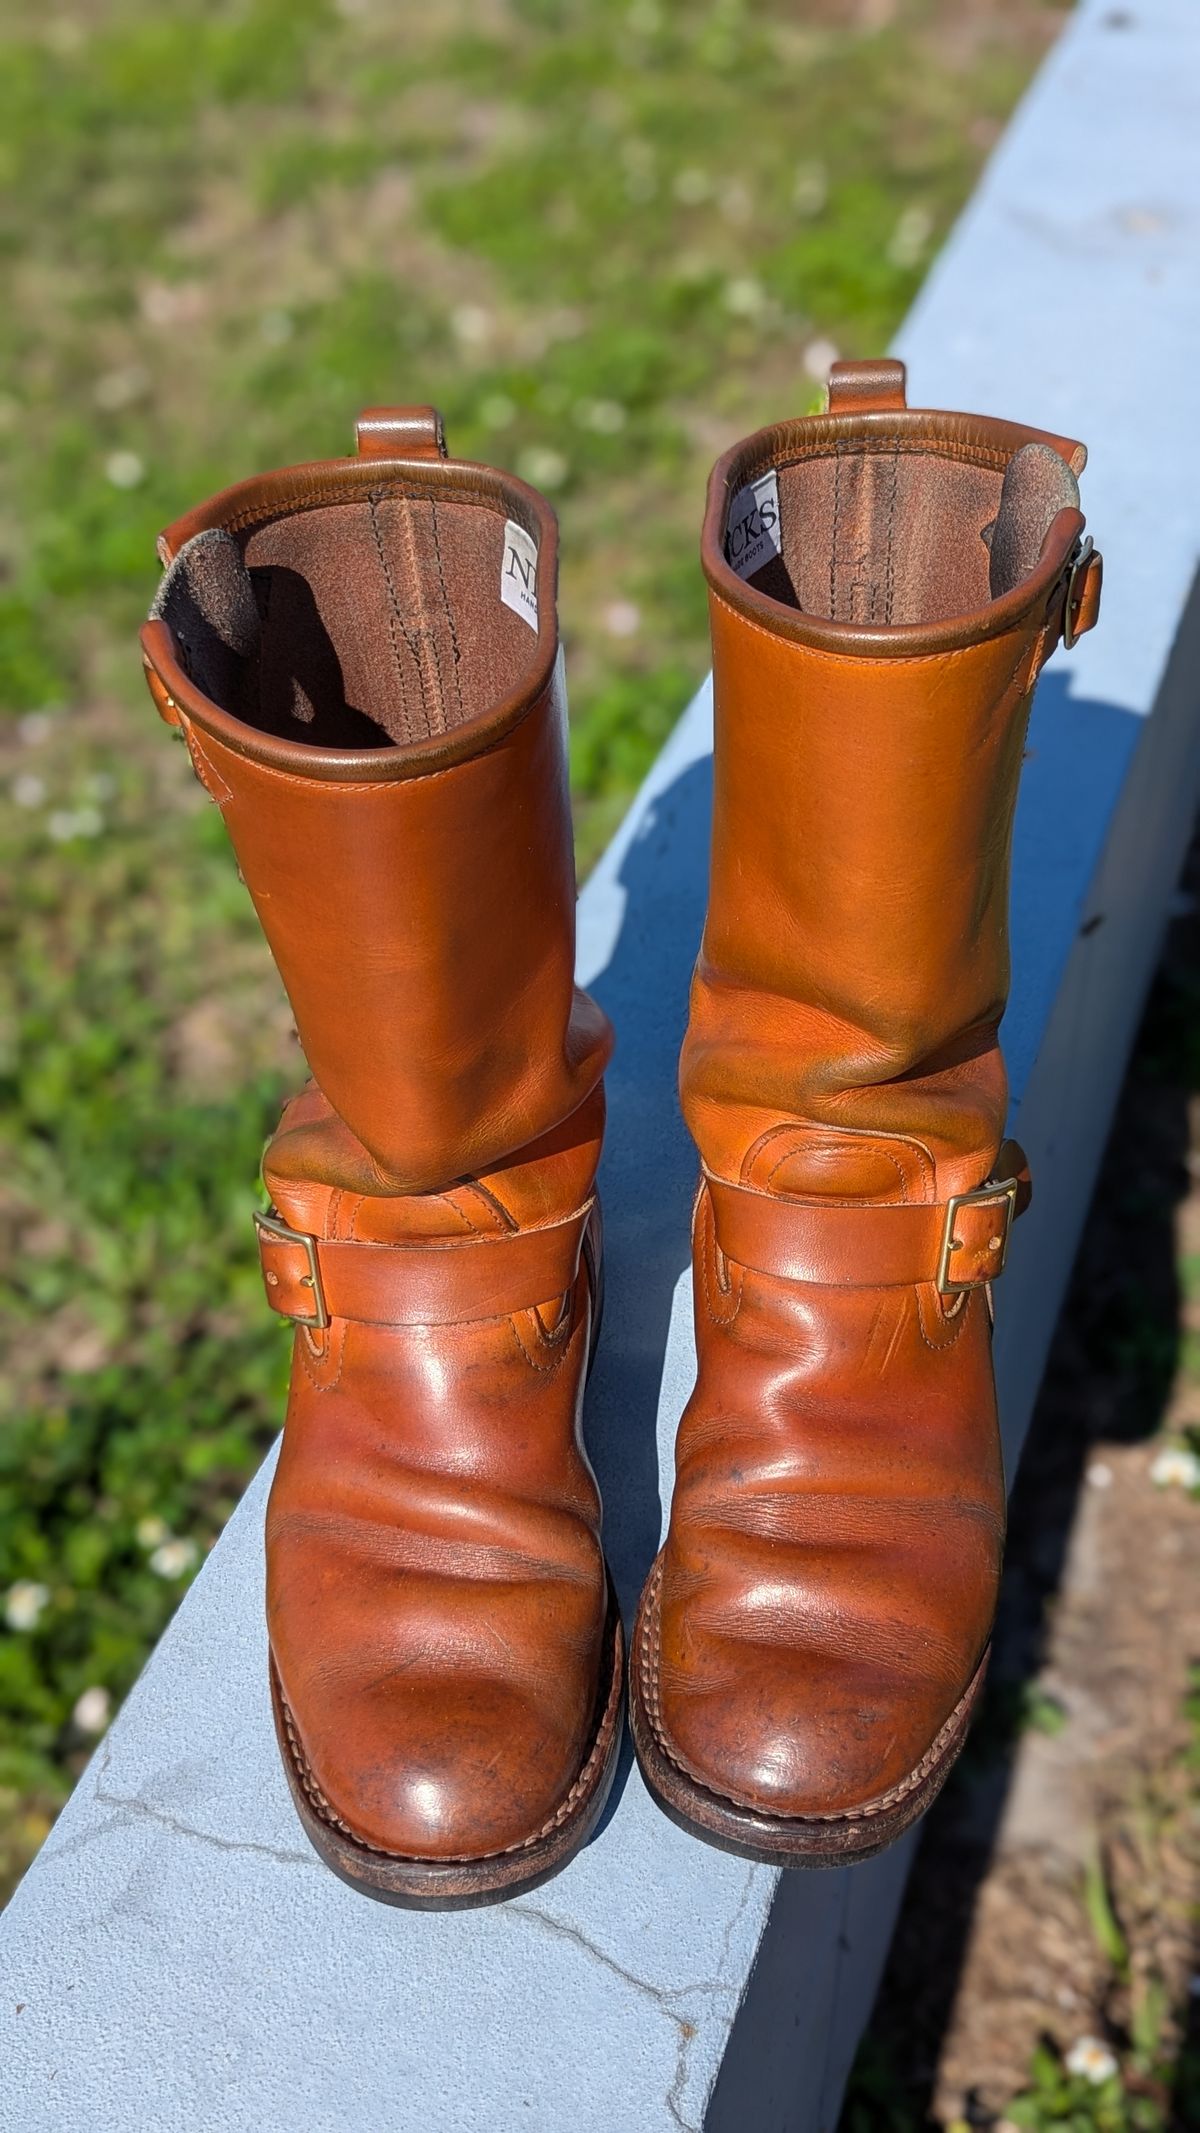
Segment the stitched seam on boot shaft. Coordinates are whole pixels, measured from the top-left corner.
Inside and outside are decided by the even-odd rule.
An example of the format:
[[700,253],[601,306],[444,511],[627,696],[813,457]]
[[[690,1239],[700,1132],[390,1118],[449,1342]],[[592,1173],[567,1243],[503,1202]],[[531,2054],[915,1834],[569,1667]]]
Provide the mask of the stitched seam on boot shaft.
[[[784,631],[774,630],[748,616],[710,585],[710,598],[734,622],[760,636],[773,645],[780,645],[818,663],[914,668],[921,666],[939,667],[974,657],[985,644],[1018,634],[1040,638],[1051,626],[1029,616],[1020,618],[992,640],[984,633],[976,643],[933,653],[880,655],[871,650],[854,651],[813,646],[790,638]],[[1030,646],[1023,642],[1013,672],[1027,655]],[[784,608],[782,612],[786,618],[797,612],[803,620],[803,611]]]
[[[552,678],[531,700],[513,723],[475,752],[439,769],[417,770],[405,777],[355,782],[326,777],[305,776],[254,756],[242,756],[229,742],[209,733],[201,727],[206,742],[239,762],[246,762],[273,780],[306,792],[316,789],[326,789],[339,795],[388,795],[397,789],[449,778],[464,771],[505,745],[518,725],[538,712],[553,696]],[[191,712],[180,716],[192,719]]]
[[[389,605],[388,628],[400,698],[399,707],[402,736],[405,741],[429,737],[429,718],[425,672],[421,654],[420,633],[411,631],[401,609],[398,589],[379,525],[376,492],[370,491],[366,497],[373,540]],[[422,713],[420,720],[415,720],[410,711],[408,681],[397,638],[397,631],[402,636],[414,666],[421,695]]]
[[447,500],[475,504],[498,516],[502,499],[484,489],[455,484],[452,489],[417,478],[409,479],[406,473],[371,489],[363,484],[314,490],[245,508],[220,521],[227,531],[238,532],[270,524],[308,509],[329,505],[362,504],[372,493],[388,501],[401,495],[420,501]]
[[[452,723],[461,723],[465,714],[461,690],[460,670],[461,650],[454,614],[446,582],[436,500],[430,498],[431,529],[443,611],[450,640],[451,660],[451,673],[458,715]],[[445,701],[445,682],[443,676],[442,685],[443,706]]]
[[[898,1156],[881,1141],[872,1144],[872,1151],[891,1164],[897,1175],[902,1201],[908,1204],[908,1190],[906,1178]],[[798,1151],[793,1147],[780,1157],[768,1174],[765,1184],[769,1188],[780,1170],[796,1157]],[[888,1202],[852,1201],[836,1193],[828,1195],[804,1195],[807,1199],[828,1197],[833,1204],[860,1205],[865,1208]],[[784,1198],[797,1196],[777,1193],[776,1197]]]
[[738,464],[738,476],[743,482],[755,479],[758,474],[773,469],[780,473],[839,457],[933,457],[972,467],[1001,472],[1006,469],[1018,447],[1008,451],[995,447],[952,446],[948,441],[933,441],[855,437],[824,441],[807,450],[794,450],[791,457],[781,457],[767,445]]

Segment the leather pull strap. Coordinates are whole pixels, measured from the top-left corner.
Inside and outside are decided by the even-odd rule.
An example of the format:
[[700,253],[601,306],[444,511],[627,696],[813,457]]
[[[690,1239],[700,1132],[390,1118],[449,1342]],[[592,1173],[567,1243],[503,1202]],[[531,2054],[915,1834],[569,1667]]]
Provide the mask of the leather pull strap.
[[838,361],[831,366],[828,388],[828,412],[833,415],[880,411],[897,411],[906,408],[906,371],[904,363],[891,357],[856,361]]
[[409,1244],[322,1239],[292,1229],[276,1215],[255,1214],[267,1301],[276,1312],[298,1324],[320,1328],[339,1318],[382,1325],[445,1325],[508,1315],[564,1295],[576,1281],[585,1231],[595,1203],[590,1203],[561,1222],[529,1230]]
[[447,452],[442,416],[433,406],[373,407],[362,411],[355,425],[356,450],[359,457],[373,459],[445,459]]
[[909,1287],[931,1282],[949,1295],[994,1281],[1004,1269],[1012,1223],[1031,1198],[1027,1164],[1016,1143],[1005,1143],[998,1158],[996,1179],[973,1191],[930,1205],[898,1203],[874,1204],[798,1200],[765,1194],[708,1175],[704,1181],[713,1209],[717,1241],[724,1256],[733,1263],[776,1279],[819,1285],[858,1287]]

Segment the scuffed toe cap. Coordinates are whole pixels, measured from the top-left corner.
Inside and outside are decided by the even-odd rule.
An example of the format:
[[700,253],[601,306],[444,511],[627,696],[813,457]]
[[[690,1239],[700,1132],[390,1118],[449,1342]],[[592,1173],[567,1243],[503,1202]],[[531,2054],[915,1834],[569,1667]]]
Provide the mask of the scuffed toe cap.
[[432,1694],[428,1684],[414,1693],[391,1682],[344,1699],[327,1691],[318,1711],[297,1712],[284,1689],[290,1738],[301,1779],[320,1813],[362,1844],[396,1856],[443,1861],[478,1858],[520,1846],[538,1837],[553,1821],[569,1795],[585,1752],[586,1712],[578,1736],[555,1731],[532,1698],[496,1681],[448,1683]]

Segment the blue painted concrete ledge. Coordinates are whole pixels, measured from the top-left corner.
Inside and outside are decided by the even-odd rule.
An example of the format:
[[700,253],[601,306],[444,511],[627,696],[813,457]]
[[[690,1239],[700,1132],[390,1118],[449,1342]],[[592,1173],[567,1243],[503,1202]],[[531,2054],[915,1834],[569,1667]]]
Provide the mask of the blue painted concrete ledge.
[[[264,1472],[252,1487],[0,1924],[0,2129],[8,2133],[742,2133],[829,2133],[885,1957],[910,1846],[857,1868],[781,1878],[693,1843],[653,1809],[627,1756],[603,1827],[565,1874],[530,1897],[487,1912],[427,1916],[387,1910],[347,1891],[316,1861],[294,1820],[271,1736],[261,1603]],[[1200,74],[1200,12],[1192,0],[1085,0],[1031,91],[899,339],[915,401],[1011,415],[1089,440],[1086,511],[1107,565],[1101,628],[1051,665],[1038,697],[1018,823],[1014,899],[1015,993],[1005,1028],[1017,1129],[1034,1165],[1038,1191],[999,1292],[998,1356],[1010,1462],[1019,1450],[1200,789],[1199,434],[1194,353],[1200,342],[1200,173],[1194,93]],[[685,1270],[694,1159],[675,1106],[675,1065],[705,897],[711,700],[701,690],[581,899],[580,966],[619,1028],[605,1169],[611,1302],[586,1422],[605,1496],[608,1545],[627,1612],[659,1540],[675,1425],[694,1369]]]

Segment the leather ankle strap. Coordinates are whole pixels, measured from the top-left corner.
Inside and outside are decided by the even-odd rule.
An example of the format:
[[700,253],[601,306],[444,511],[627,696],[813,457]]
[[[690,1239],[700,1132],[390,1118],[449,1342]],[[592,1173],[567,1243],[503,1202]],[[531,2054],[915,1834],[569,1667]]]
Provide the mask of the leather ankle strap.
[[946,1295],[986,1285],[1003,1271],[1013,1221],[1027,1207],[1031,1194],[1027,1161],[1015,1142],[1006,1142],[998,1154],[994,1178],[975,1190],[932,1204],[842,1202],[796,1199],[767,1194],[705,1174],[704,1186],[712,1205],[717,1243],[730,1262],[773,1278],[820,1285],[863,1287],[909,1287],[931,1282]]
[[383,1325],[443,1325],[508,1315],[564,1295],[575,1283],[586,1229],[596,1204],[593,1200],[561,1222],[528,1230],[415,1243],[323,1239],[290,1228],[277,1214],[254,1215],[268,1303],[277,1313],[299,1325],[320,1329],[336,1318]]

